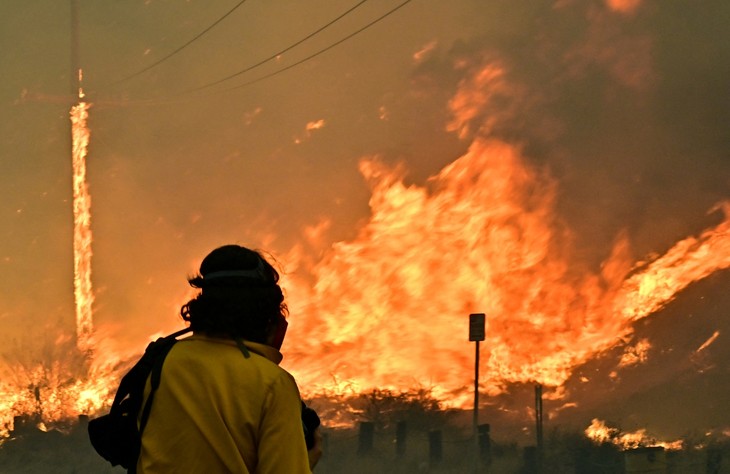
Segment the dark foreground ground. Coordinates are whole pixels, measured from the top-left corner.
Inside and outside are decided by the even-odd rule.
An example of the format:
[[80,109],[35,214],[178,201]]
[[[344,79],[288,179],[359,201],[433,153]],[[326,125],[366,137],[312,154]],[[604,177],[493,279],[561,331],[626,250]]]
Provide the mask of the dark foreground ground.
[[[477,472],[495,474],[624,474],[633,473],[730,474],[730,442],[714,442],[690,446],[680,451],[664,451],[658,448],[624,452],[611,444],[596,445],[579,434],[564,434],[554,431],[545,435],[542,459],[539,467],[536,448],[489,440],[487,450],[483,444]],[[477,448],[469,437],[455,428],[441,431],[418,431],[406,432],[401,424],[401,430],[375,429],[363,435],[363,429],[325,430],[325,456],[315,470],[315,474],[404,473],[475,473],[474,453]],[[55,431],[43,432],[31,427],[16,431],[0,445],[0,473],[14,474],[33,473],[85,474],[90,473],[125,473],[120,467],[113,468],[96,454],[88,441],[85,425],[76,425],[66,433]]]

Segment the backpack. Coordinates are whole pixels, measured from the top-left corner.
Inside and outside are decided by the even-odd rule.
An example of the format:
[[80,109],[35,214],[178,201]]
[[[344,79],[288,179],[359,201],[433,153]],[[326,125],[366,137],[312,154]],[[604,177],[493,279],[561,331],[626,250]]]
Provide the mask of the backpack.
[[[131,473],[135,473],[141,446],[141,437],[150,413],[155,392],[160,384],[162,366],[167,355],[180,336],[192,330],[188,328],[150,342],[141,358],[127,373],[122,379],[116,393],[109,413],[89,421],[88,430],[90,441],[97,453],[114,466],[120,465]],[[307,406],[302,400],[302,422],[307,449],[311,449],[315,444],[314,432],[320,425],[320,419],[315,411]],[[144,389],[149,376],[151,384],[151,390],[142,410]],[[248,351],[238,339],[237,342],[244,357],[248,357]],[[139,427],[136,420],[141,409]]]
[[[88,432],[91,443],[95,450],[113,466],[120,465],[131,473],[135,472],[141,446],[141,436],[149,416],[155,391],[159,387],[163,362],[166,356],[177,341],[177,337],[192,330],[188,328],[150,342],[141,358],[126,374],[122,379],[116,393],[109,413],[89,421]],[[138,428],[137,420],[144,398],[144,389],[149,376],[151,380],[151,391],[144,405]]]
[[320,426],[321,422],[319,417],[315,410],[309,407],[302,400],[302,415],[301,413],[304,435],[307,448],[309,451],[314,447],[316,442],[315,437],[315,430]]

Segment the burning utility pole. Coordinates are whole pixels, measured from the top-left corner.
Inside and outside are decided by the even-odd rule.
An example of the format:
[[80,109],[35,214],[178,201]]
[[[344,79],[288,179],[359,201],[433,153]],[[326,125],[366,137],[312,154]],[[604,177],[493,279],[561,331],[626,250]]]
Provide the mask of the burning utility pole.
[[74,294],[76,313],[77,348],[84,352],[90,350],[93,327],[92,315],[93,294],[91,280],[91,245],[92,237],[90,225],[90,198],[86,176],[86,157],[90,134],[87,121],[90,104],[84,101],[84,94],[81,86],[82,72],[79,66],[78,37],[78,0],[71,0],[71,77],[73,93],[78,95],[78,102],[71,107],[70,114],[72,125],[72,133],[73,205]]

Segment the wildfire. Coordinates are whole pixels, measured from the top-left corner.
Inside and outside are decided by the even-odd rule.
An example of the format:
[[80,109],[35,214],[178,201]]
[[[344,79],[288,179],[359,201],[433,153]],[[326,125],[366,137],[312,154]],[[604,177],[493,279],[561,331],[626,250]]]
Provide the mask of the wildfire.
[[[371,389],[401,391],[406,387],[424,388],[446,406],[470,406],[473,361],[465,343],[468,313],[485,312],[488,318],[487,339],[483,345],[481,391],[497,395],[511,382],[535,382],[554,387],[562,385],[577,366],[617,344],[617,339],[630,340],[633,322],[658,310],[689,284],[730,265],[730,220],[682,241],[653,261],[635,266],[628,258],[628,241],[619,239],[599,272],[577,272],[571,264],[570,233],[554,213],[556,185],[549,175],[526,165],[519,148],[501,141],[476,139],[467,153],[433,176],[424,187],[403,183],[404,168],[387,168],[375,158],[363,160],[359,168],[372,187],[371,217],[353,241],[337,243],[311,270],[316,282],[312,285],[290,273],[287,287],[291,313],[297,316],[286,351],[288,363],[307,395],[361,393]],[[79,284],[79,300],[87,310],[78,312],[77,352],[85,355],[83,364],[72,371],[56,363],[24,369],[19,393],[4,398],[3,413],[37,413],[43,422],[66,419],[74,413],[92,413],[108,402],[119,373],[110,363],[89,362],[91,338],[90,287]],[[89,134],[85,124],[89,106],[82,102],[74,108],[74,139],[75,176],[84,177],[83,159]],[[79,250],[88,249],[88,193],[84,179],[78,179]],[[644,360],[651,345],[643,339],[634,345],[625,364]],[[89,253],[79,252],[78,276],[88,277]],[[308,238],[316,240],[322,232],[313,230]],[[14,392],[7,386],[0,388],[6,394]],[[620,438],[625,444],[634,438]]]
[[[292,250],[290,256],[300,258],[302,272],[287,271],[288,302],[293,319],[285,361],[307,395],[363,393],[372,388],[399,393],[405,388],[420,388],[448,406],[470,406],[473,360],[467,345],[467,315],[476,312],[487,314],[487,336],[482,347],[480,390],[491,395],[503,392],[508,384],[534,382],[549,387],[561,387],[577,367],[618,344],[631,340],[633,323],[661,309],[689,285],[730,266],[730,203],[720,204],[726,220],[696,236],[679,241],[664,254],[647,262],[632,262],[627,238],[619,238],[599,270],[582,269],[571,253],[572,233],[556,213],[557,182],[544,170],[530,166],[518,145],[490,138],[500,121],[518,115],[517,104],[500,110],[493,105],[529,102],[527,95],[509,82],[506,66],[494,61],[463,82],[448,105],[455,118],[446,127],[464,139],[475,136],[467,152],[430,178],[424,185],[405,184],[405,167],[387,167],[376,156],[361,160],[360,171],[371,188],[371,215],[352,240],[334,243],[319,262],[306,261],[304,244]],[[108,361],[92,359],[93,337],[91,262],[90,196],[86,179],[86,158],[90,135],[87,123],[90,106],[79,89],[79,102],[70,109],[73,145],[74,289],[76,308],[76,346],[70,350],[65,340],[56,344],[66,352],[45,358],[46,363],[16,364],[13,383],[0,384],[0,415],[35,413],[43,425],[94,412],[108,402],[119,374],[113,354],[104,354]],[[592,439],[621,443],[626,447],[646,443],[645,431],[621,434],[596,419],[586,432]],[[628,347],[618,367],[626,367],[646,360],[652,344],[644,338]],[[309,246],[324,234],[329,224],[325,219],[306,232]],[[614,9],[624,11],[640,1],[611,1]],[[325,127],[324,119],[306,124],[307,134]],[[696,351],[701,352],[718,338],[718,332]],[[556,389],[555,399],[565,393]]]

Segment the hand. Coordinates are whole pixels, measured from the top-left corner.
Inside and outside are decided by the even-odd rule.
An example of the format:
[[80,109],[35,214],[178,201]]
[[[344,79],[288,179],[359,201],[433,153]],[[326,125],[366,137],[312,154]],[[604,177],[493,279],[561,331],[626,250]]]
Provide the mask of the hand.
[[312,471],[321,458],[323,454],[322,447],[322,436],[318,427],[313,433],[314,443],[313,447],[310,449],[308,451],[310,469]]

